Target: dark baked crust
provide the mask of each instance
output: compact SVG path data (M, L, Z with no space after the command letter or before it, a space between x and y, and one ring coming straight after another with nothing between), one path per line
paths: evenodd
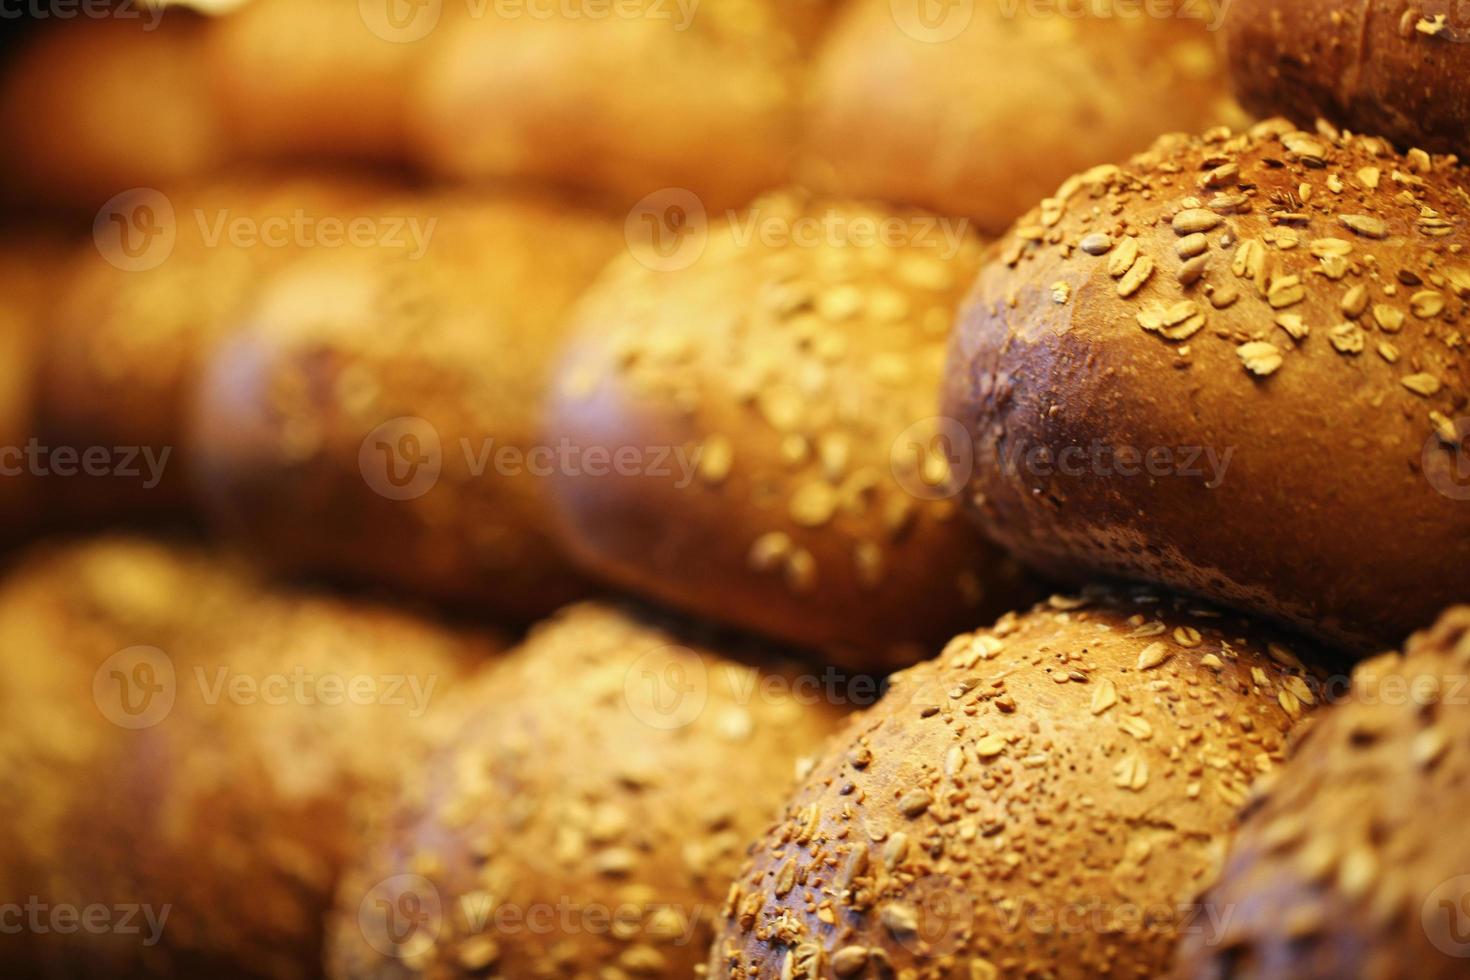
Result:
M1458 0L1361 0L1355 4L1330 0L1232 0L1223 32L1235 88L1246 107L1264 116L1278 113L1304 121L1323 115L1339 125L1389 138L1403 149L1418 147L1430 152L1470 154L1470 8Z
M763 198L748 212L711 224L705 250L684 269L660 269L639 248L615 261L580 304L554 393L549 429L584 453L632 451L642 465L632 474L578 472L560 475L553 484L566 546L590 571L609 581L688 611L822 651L857 667L906 665L975 616L997 615L1028 594L1017 570L964 523L946 486L948 447L930 427L952 310L976 266L980 240L966 230L949 244L930 216L785 194ZM856 229L896 221L910 238L897 245L857 237ZM814 242L803 242L803 222L829 222ZM792 229L790 239L766 236L761 229Z
M997 234L1069 174L1137 152L1163 131L1198 129L1243 118L1228 97L1224 66L1200 14L1207 5L1175 2L1178 13L1160 15L1154 2L1146 15L1138 5L1090 2L1045 5L987 0L958 4L853 0L836 20L813 63L797 178L820 192L905 203L972 217L984 234ZM912 11L943 12L938 21L915 20ZM1087 10L1082 18L1061 10Z
M339 890L328 960L329 974L336 978L606 976L689 978L706 955L716 908L746 842L773 816L799 764L839 724L842 708L796 696L796 668L778 666L769 649L734 645L711 631L605 605L571 607L535 629L523 646L487 671L469 695L467 721L412 780ZM441 909L419 934L399 934L400 945L387 945L378 896L393 902L414 895L420 909ZM404 873L420 876L399 895L378 885ZM608 913L631 908L615 925ZM754 655L743 662L725 658L730 653ZM550 928L535 927L550 912Z
M1156 978L1166 970L1183 907L1213 875L1250 783L1284 758L1289 730L1320 699L1319 677L1273 635L1185 600L1094 591L1088 598L1057 597L1027 613L1006 615L992 628L959 636L934 660L900 673L879 705L853 718L789 801L784 817L757 844L726 898L724 923L709 960L711 978L1000 978Z
M1168 137L1124 167L1102 166L1068 181L1000 242L982 272L954 337L944 399L947 413L969 428L977 453L970 502L988 532L1024 560L1057 574L1113 574L1151 581L1289 621L1303 629L1368 650L1396 643L1466 591L1459 571L1470 558L1470 508L1465 507L1457 417L1466 414L1465 312L1470 295L1470 183L1446 158L1396 154L1381 140L1300 131L1278 119L1239 136L1220 129L1200 138ZM1068 447L1081 447L1082 465L1059 466ZM1149 470L1139 458L1159 449L1170 457ZM1125 449L1138 455L1127 469L1112 462Z
M381 248L314 255L270 277L253 306L237 312L235 335L208 360L199 387L187 452L192 474L214 522L277 567L394 587L456 603L473 604L525 621L587 593L552 539L546 480L530 467L543 440L543 411L568 309L622 240L613 224L598 215L532 196L477 200L443 198L416 201L388 211L412 215L432 231L422 254ZM512 466L498 462L507 451L517 454Z
M1448 980L1465 976L1464 897L1470 887L1470 843L1454 824L1470 799L1470 716L1464 705L1470 668L1470 609L1462 607L1447 612L1433 628L1412 637L1403 652L1369 660L1355 671L1350 698L1321 715L1311 734L1295 747L1290 762L1262 782L1218 881L1202 899L1216 924L1189 934L1181 947L1179 976L1207 980L1335 980L1346 977L1380 980Z

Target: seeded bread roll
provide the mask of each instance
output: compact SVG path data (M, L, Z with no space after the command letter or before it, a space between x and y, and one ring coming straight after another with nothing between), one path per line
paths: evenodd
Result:
M710 0L699 3L635 0L614 6L566 0L556 5L494 5L481 17L459 17L440 26L418 84L413 109L415 155L433 174L456 179L504 179L542 181L608 195L614 201L629 203L667 187L689 190L711 209L744 206L757 194L788 179L803 49L829 4L816 0Z
M1148 978L1166 971L1182 909L1214 872L1250 783L1282 760L1290 729L1319 699L1320 677L1268 632L1177 599L1095 591L1082 598L1061 597L948 643L939 658L895 675L882 702L853 718L787 803L785 818L768 829L730 889L708 967L713 978L950 977Z
M215 169L229 151L223 125L208 95L199 18L180 10L166 13L134 4L102 17L76 15L45 25L23 43L0 84L0 129L6 152L0 155L0 179L5 195L17 201L72 207L92 213L111 196L129 188L174 182Z
M254 0L236 13L210 21L208 44L214 95L242 153L264 159L318 158L401 161L406 153L408 97L415 68L428 49L419 30L465 7L459 3L368 3L357 0Z
M186 509L182 459L183 415L206 353L232 328L266 274L305 251L352 248L341 228L357 216L384 217L382 208L371 204L379 189L364 180L337 177L244 175L160 192L142 188L106 208L92 243L79 247L60 283L46 324L42 413L49 443L77 447L124 447L137 475L67 482L67 509L80 515L136 512L176 514ZM334 238L323 229L337 227Z
M279 567L393 586L448 601L488 605L504 614L527 620L587 591L553 543L546 485L542 412L567 310L623 239L614 225L598 215L539 198L517 197L481 201L419 201L412 212L426 230L422 248L317 255L277 274L241 321L243 329L217 352L203 375L189 449L196 476L216 522Z
M1470 882L1470 849L1463 834L1447 831L1446 819L1470 805L1470 716L1464 709L1470 666L1470 608L1449 610L1433 628L1411 638L1402 654L1388 654L1364 663L1354 673L1350 697L1322 716L1310 736L1295 747L1290 762L1260 784L1218 882L1204 895L1202 909L1214 916L1185 938L1180 955L1180 977L1268 980L1337 980L1341 978L1438 980L1465 977L1465 957L1470 948L1464 929Z
M770 652L720 639L710 632L602 604L571 607L537 628L523 646L487 671L473 689L465 724L408 787L341 888L331 926L328 974L338 978L596 976L689 977L706 956L715 908L738 862L740 847L770 819L801 761L836 727L842 710L834 704L856 687L802 688L795 668L774 667ZM740 663L726 656L751 654L755 659Z
M0 649L5 650L5 727L0 737L0 778L10 840L0 877L20 886L7 896L34 896L47 911L69 906L142 907L129 921L137 930L26 930L45 971L58 976L174 976L307 977L319 974L324 913L345 858L357 850L357 806L390 794L423 740L431 737L453 680L493 647L488 641L459 636L393 612L317 598L262 593L247 577L203 554L135 540L100 540L34 554L0 586Z
M1102 166L1068 181L999 243L959 321L947 374L945 412L968 427L976 450L969 499L986 530L1024 560L1059 575L1083 570L1144 579L1267 615L1363 650L1395 642L1467 591L1457 570L1470 560L1470 508L1463 506L1467 383L1462 325L1470 292L1467 180L1447 159L1395 154L1381 139L1303 133L1277 119L1238 136L1219 129L1199 138L1168 137L1124 167Z
M1369 0L1353 4L1307 0L1243 0L1230 6L1222 31L1236 90L1245 106L1263 115L1278 113L1302 120L1324 116L1346 128L1379 134L1407 148L1470 156L1466 122L1470 115L1470 7L1458 0Z
M584 465L561 472L552 483L567 546L592 572L623 587L698 614L824 651L853 666L878 667L909 663L967 618L1008 609L1025 590L1017 570L960 521L946 488L949 444L933 425L938 382L953 308L976 266L980 244L961 224L841 202L827 204L777 194L710 228L701 252L673 253L679 268L663 266L655 251L639 246L615 262L574 313L575 330L559 373L550 430L566 439Z
M807 101L798 179L822 192L883 199L971 217L983 233L996 235L1070 173L1139 151L1160 133L1239 119L1201 6L1183 0L1144 12L1135 4L1108 1L1060 6L1087 9L1082 15L1046 5L989 0L943 5L910 0L853 0L838 18L815 59Z

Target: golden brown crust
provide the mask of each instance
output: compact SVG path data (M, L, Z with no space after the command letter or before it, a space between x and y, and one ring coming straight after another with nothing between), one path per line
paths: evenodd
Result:
M29 204L39 202L93 211L114 194L134 186L154 186L205 173L217 167L229 151L225 131L207 91L201 24L193 15L177 10L164 15L140 6L130 8L132 16L75 16L45 24L24 46L0 83L0 132L5 133L5 152L0 158L5 195Z
M1046 5L988 0L943 5L889 0L854 0L838 18L815 60L807 101L798 178L821 192L884 199L972 217L982 232L996 235L1070 173L1136 152L1163 131L1199 128L1237 118L1207 24L1198 18L1207 6L1181 2L1165 6L1178 14L1145 13L1139 5L1101 3ZM1058 11L1086 9L1084 18Z
M206 352L230 330L268 272L331 240L320 236L325 221L344 222L376 208L369 204L382 190L369 181L342 177L242 174L160 192L144 189L111 208L133 245L125 249L113 223L73 254L47 319L43 353L42 414L48 442L75 447L145 447L155 460L164 460L161 482L149 487L146 467L135 457L140 478L67 481L68 510L76 513L167 512L175 514L184 509L183 417ZM160 236L136 237L138 223L165 230Z
M483 605L525 620L586 592L552 540L545 482L540 476L544 404L567 310L622 240L614 225L600 216L536 197L507 197L477 202L446 198L417 201L408 211L428 232L422 251L379 250L317 255L279 273L264 287L259 302L239 317L244 328L215 354L204 374L188 448L193 473L217 522L278 566L393 586L445 600Z
M5 728L0 740L8 846L0 876L20 885L11 895L36 896L48 911L66 905L144 906L164 919L157 934L137 915L138 932L46 932L32 937L49 969L71 976L160 975L307 977L319 972L323 917L339 871L357 847L356 807L389 794L446 707L450 685L495 644L429 626L395 612L325 599L265 593L233 568L196 552L121 538L58 548L32 556L0 587L0 646L6 651Z
M1380 140L1300 131L1278 119L1238 136L1219 129L1201 138L1168 137L1124 167L1103 166L1069 180L997 245L955 334L946 384L945 411L968 427L975 445L972 508L992 535L1024 560L1059 574L1101 572L1148 580L1275 617L1358 648L1393 643L1465 593L1459 571L1470 558L1470 517L1463 480L1467 380L1463 326L1470 290L1470 185L1448 160L1417 153L1401 157Z
M594 976L689 977L706 956L715 910L744 843L771 818L798 765L838 724L840 708L801 697L795 668L776 667L769 651L735 645L704 630L601 604L571 607L535 630L523 646L485 673L474 689L465 725L409 787L339 891L328 963L334 977ZM386 929L408 925L403 919L385 920L381 901L394 911L418 910L428 916L390 940ZM725 658L726 652L752 653L768 666L757 667Z
M724 927L711 952L710 975L715 978L942 977L988 980L999 977L1157 977L1166 968L1181 910L1213 871L1251 781L1283 759L1289 729L1319 698L1318 676L1270 634L1183 600L1097 590L1082 598L1061 597L950 642L938 659L900 673L879 705L853 718L788 803L785 815L758 844L726 897Z
M1470 155L1466 121L1470 116L1470 8L1456 0L1366 0L1351 4L1324 0L1232 0L1222 33L1236 90L1245 106L1262 115L1283 114L1303 122L1323 115L1337 124L1392 139L1403 149L1419 147L1426 151Z
M711 227L702 252L680 268L663 268L652 251L637 247L612 265L574 313L575 331L558 377L550 428L588 458L633 456L630 472L566 472L553 482L567 546L591 571L615 583L710 618L811 647L858 666L903 665L977 615L998 614L1026 593L1016 569L962 522L944 491L947 448L930 428L952 309L976 266L980 241L959 224L844 202L824 203L776 194Z
M1464 710L1470 666L1470 608L1449 610L1433 628L1412 637L1403 652L1369 660L1355 671L1350 697L1320 717L1310 736L1295 747L1290 762L1260 785L1218 881L1202 900L1214 914L1214 926L1187 935L1180 954L1180 976L1219 980L1326 980L1350 976L1373 980L1447 980L1465 976L1464 896L1470 891L1470 846L1454 826L1456 815L1464 812L1470 780L1470 714Z
M635 0L612 8L627 13L590 15L574 0L553 5L505 5L520 15L500 16L496 4L482 17L464 17L440 26L416 91L413 112L415 156L432 172L453 178L534 180L606 194L625 205L666 187L684 188L700 196L708 208L738 207L788 178L803 43L813 32L825 5L807 0L710 0L695 4L665 0Z

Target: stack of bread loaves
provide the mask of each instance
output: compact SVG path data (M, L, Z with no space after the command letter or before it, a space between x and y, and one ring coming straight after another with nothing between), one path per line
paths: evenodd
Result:
M20 977L843 980L1470 977L1470 853L1445 826L1470 795L1470 592L1457 573L1470 562L1470 169L1470 24L1453 1L1179 0L418 0L197 2L93 5L79 23L42 15L0 72L0 541L0 825L0 961Z

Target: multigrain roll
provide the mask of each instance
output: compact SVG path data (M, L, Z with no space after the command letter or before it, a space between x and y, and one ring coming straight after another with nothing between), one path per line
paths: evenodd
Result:
M104 540L53 549L30 558L0 586L0 648L6 651L5 728L0 737L0 777L10 840L0 875L33 899L42 928L25 928L43 973L68 976L188 976L305 977L319 975L324 913L347 855L357 852L357 807L390 794L423 740L430 739L456 678L495 648L494 642L429 626L404 614L327 599L262 593L247 577L203 554L134 540ZM129 928L60 930L56 912L96 905L120 915L130 907Z
M0 128L6 152L0 156L2 195L28 204L41 203L94 211L113 195L136 186L155 186L210 172L229 154L227 135L207 91L201 23L193 14L136 6L120 7L107 17L77 16L45 25L24 42L0 84Z
M1264 116L1278 113L1301 121L1323 116L1339 125L1389 138L1401 148L1470 156L1466 122L1470 115L1470 7L1459 0L1368 0L1350 5L1324 0L1240 0L1229 5L1223 35L1235 88L1244 106Z
M905 665L968 619L1009 609L1026 590L1017 569L959 521L947 486L950 445L933 415L951 313L977 265L980 242L961 222L787 194L770 196L666 254L639 245L614 262L573 314L574 328L558 378L549 430L567 441L580 465L563 469L552 481L565 544L589 570L620 586L717 620L823 651L858 667Z
M1250 783L1282 761L1290 730L1319 699L1320 676L1271 633L1178 599L1097 591L1079 598L1057 597L1025 614L1004 616L994 627L955 638L937 659L895 675L882 702L852 719L788 802L784 818L765 833L729 891L709 964L711 978L948 977L1150 978L1164 975L1187 904L1215 871Z
M1211 33L1210 7L1181 0L1143 6L1114 0L1042 5L991 0L943 5L911 0L853 0L838 17L813 63L797 178L821 192L883 199L971 217L983 233L998 234L1070 173L1142 150L1160 133L1239 119Z
M92 242L79 247L58 285L58 295L47 319L43 354L42 415L48 441L56 445L107 449L115 461L126 456L128 474L109 479L68 481L66 509L79 517L131 512L176 514L185 508L184 462L178 456L184 433L183 416L207 352L232 328L266 274L304 253L354 249L356 240L345 231L354 219L367 218L378 235L396 227L404 235L405 223L372 204L380 190L372 181L333 175L282 177L251 173L160 192L146 187L121 196L100 213Z
M533 180L600 193L626 205L667 187L697 194L707 209L744 206L760 192L787 181L794 140L803 52L831 4L822 0L709 0L699 3L635 0L610 7L587 0L565 0L558 4L496 4L481 16L449 19L437 31L418 84L412 112L415 157L435 175L457 179Z
M1340 978L1440 980L1465 976L1465 958L1470 949L1464 922L1470 889L1470 850L1463 835L1446 830L1446 819L1470 805L1470 715L1464 710L1470 666L1470 610L1462 607L1447 612L1433 628L1411 638L1402 654L1388 654L1364 663L1355 671L1349 698L1322 716L1312 733L1297 746L1289 763L1260 784L1218 882L1204 896L1202 910L1212 915L1187 935L1180 956L1179 977L1266 980L1336 980Z
M838 725L842 701L862 689L844 684L803 687L797 668L776 666L771 653L631 610L589 603L564 610L476 683L464 726L409 786L339 890L327 972L337 978L532 976L689 977L706 957L714 912L744 845L772 816L804 758Z
M207 43L212 91L242 155L265 159L320 158L400 162L405 158L409 94L417 65L429 50L419 33L467 6L461 2L396 5L392 2L369 3L358 0L253 0L238 11L210 22Z
M1070 179L998 244L959 321L946 378L945 412L970 430L976 453L968 499L988 533L1033 566L1062 575L1084 570L1148 580L1274 617L1363 650L1393 644L1466 592L1459 571L1470 558L1470 509L1465 508L1466 364L1463 329L1470 289L1469 181L1446 158L1396 153L1382 140L1331 132L1305 133L1278 119L1236 136L1221 128L1200 138L1168 137L1123 167L1102 166Z
M523 620L542 615L587 590L552 540L545 467L555 463L543 436L543 416L554 358L565 333L564 313L623 240L616 225L597 214L539 197L505 197L477 201L439 199L416 202L415 213L428 231L421 250L378 250L317 255L275 275L254 307L241 315L238 334L218 351L203 374L188 451L195 475L214 521L278 567L388 585L452 602L477 604Z

